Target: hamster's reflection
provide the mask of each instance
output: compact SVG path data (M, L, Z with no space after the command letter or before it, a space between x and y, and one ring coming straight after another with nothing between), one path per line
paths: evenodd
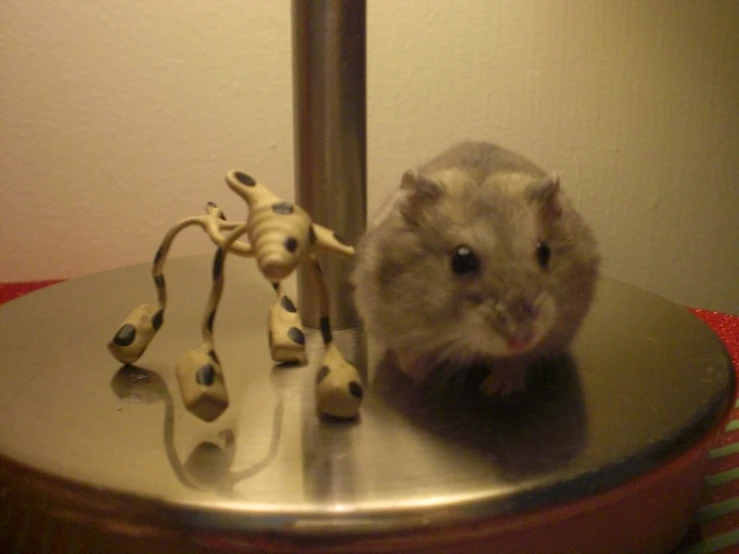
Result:
M490 370L482 366L440 368L425 382L417 384L399 370L391 356L385 356L376 366L372 392L414 425L478 454L497 466L501 474L512 480L555 470L566 465L583 451L587 438L587 418L581 386L574 359L565 354L555 359L538 362L529 368L529 378L525 391L500 399L491 399L479 391L479 386Z

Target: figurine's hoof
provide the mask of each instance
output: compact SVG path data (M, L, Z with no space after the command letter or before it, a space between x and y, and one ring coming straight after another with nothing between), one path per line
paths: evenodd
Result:
M316 400L319 413L328 416L344 419L352 419L357 417L364 393L364 388L356 368L345 360L334 344L329 344L322 364L316 377Z
M270 310L268 323L269 331L269 344L271 357L274 362L296 362L302 364L307 362L305 347L305 338L299 314L293 303L286 295L282 295L277 303L272 306Z
M228 398L220 364L214 351L210 350L207 345L203 345L186 353L177 365L176 373L183 402L188 410L199 418L209 422L218 418L228 408Z
M132 311L130 315L126 318L113 338L108 344L108 348L112 354L118 361L128 364L135 362L146 349L163 322L163 311L158 306L148 305L141 305Z

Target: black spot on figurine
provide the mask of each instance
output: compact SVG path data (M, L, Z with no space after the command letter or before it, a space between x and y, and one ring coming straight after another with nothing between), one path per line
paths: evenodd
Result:
M213 329L214 321L216 313L215 311L212 311L208 317L207 322L207 329L210 334L214 333L213 332Z
M316 242L317 238L313 225L312 224L309 228L309 238L310 244L314 244Z
M272 288L276 291L277 291L280 285L280 283L276 281L272 282L271 281Z
M208 364L198 369L196 373L196 380L198 384L205 386L210 386L214 383L215 379L215 371L213 367Z
M343 245L347 245L347 244L344 238L342 236L335 232L333 234L334 239L338 242Z
M272 209L275 214L284 215L288 215L292 213L294 209L292 204L282 201L284 202L277 202L272 205Z
M224 253L222 249L218 248L214 257L213 263L212 276L214 282L221 278L222 274L223 264L223 259Z
M216 203L212 201L208 201L207 204L208 207L215 208L217 207Z
M287 332L287 336L294 342L302 346L305 342L305 337L303 332L299 329L295 327L291 327Z
M217 364L220 365L220 362L215 350L211 350L208 352L208 356Z
M151 322L152 328L156 331L160 328L163 323L163 310L160 309L160 310L155 313L152 317Z
M219 218L224 221L226 221L227 218L226 217L224 213L222 212L221 211Z
M164 275L157 275L154 277L154 281L157 288L164 288L165 286L165 279Z
M349 384L349 390L350 394L356 398L361 399L363 396L363 387L359 383L355 381L351 381Z
M242 172L238 171L234 173L234 176L240 183L250 187L256 186L256 181L250 176Z
M134 340L136 336L136 328L131 324L124 324L119 330L114 337L113 341L116 345L124 347L130 345Z
M280 301L282 308L291 313L295 313L298 311L293 303L288 297L283 295Z
M324 344L329 344L332 340L332 334L329 317L325 316L320 318L319 324L322 337Z
M328 366L324 365L318 370L316 377L316 383L319 384L327 377L330 372L330 368Z
M163 251L161 247L157 250L157 251L154 258L154 264L156 264L159 262L163 255Z
M284 247L291 253L296 251L298 245L298 241L294 238L292 237L288 237L284 242Z

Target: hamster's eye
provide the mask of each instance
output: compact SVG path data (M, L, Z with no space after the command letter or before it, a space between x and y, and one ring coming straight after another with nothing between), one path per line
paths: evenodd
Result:
M477 257L473 250L464 245L462 245L455 248L452 255L451 263L453 272L460 275L470 273L476 271L479 267L479 262Z
M536 255L537 261L542 268L545 269L548 267L550 261L551 255L551 250L548 244L543 241L538 241L536 248Z

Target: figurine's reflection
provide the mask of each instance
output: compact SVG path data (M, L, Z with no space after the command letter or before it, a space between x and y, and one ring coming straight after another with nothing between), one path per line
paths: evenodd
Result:
M174 403L165 381L157 372L132 365L124 365L116 372L111 382L111 388L118 398L131 402L149 404L163 400L165 407L163 434L163 442L168 460L177 478L186 486L200 490L213 491L228 495L233 494L233 487L240 481L250 478L269 466L276 455L279 446L284 410L284 402L282 397L278 396L272 417L273 425L269 447L262 458L247 468L235 472L231 471L236 451L236 443L234 429L212 425L198 425L199 430L195 441L196 445L187 456L180 456L175 445L175 440L178 430L175 425ZM180 435L185 431L180 429Z

